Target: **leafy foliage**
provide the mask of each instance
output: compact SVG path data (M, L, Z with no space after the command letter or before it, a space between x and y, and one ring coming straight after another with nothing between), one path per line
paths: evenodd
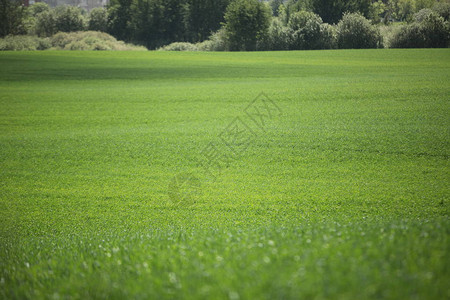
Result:
M450 4L446 2L436 2L432 0L379 0L375 1L361 0L342 1L338 0L271 0L267 2L256 0L112 0L107 8L97 8L88 13L78 8L69 6L50 8L47 4L39 2L25 8L14 0L0 0L2 17L0 24L4 34L25 34L49 37L59 32L68 32L88 30L106 32L123 41L143 45L149 49L157 49L169 44L186 42L196 46L185 50L197 48L203 51L256 50L295 50L367 47L377 47L388 46L392 40L394 45L434 47L444 46L449 28L438 19L429 19L426 25L413 25L412 22L423 23L426 17L432 12L447 21L450 14ZM388 28L378 25L382 30L383 38L380 37L380 31L361 16L368 16L372 24L395 22L395 26ZM410 27L397 30L398 20L409 21ZM359 17L347 17L351 11L358 11ZM341 19L338 26L334 25L335 21L340 19L343 12L347 12L345 18ZM177 48L184 44L174 44L167 48ZM394 34L399 42L394 42ZM414 40L405 41L410 37Z
M198 47L194 44L186 42L174 42L176 43L172 43L157 50L164 51L198 51Z
M395 34L391 43L391 47L396 48L434 48L449 47L450 43L450 27L449 22L444 20L444 19L434 12L427 10L426 11L422 10L416 17L416 22L401 27Z
M444 18L445 21L449 21L450 15L450 3L448 2L437 2L432 8L437 14Z
M270 23L270 16L271 14L269 8L264 4L256 0L234 0L228 7L225 14L225 28L230 45L230 50L247 51L256 49L257 41L263 38L267 33Z
M197 44L198 50L201 51L228 51L230 48L229 43L225 29L223 27L217 31L210 36L209 39Z
M43 11L37 15L35 24L35 28L34 30L37 35L43 37L47 37L52 35L56 33L58 30L56 26L56 19L55 15L53 11Z
M66 5L67 6L58 6L54 9L55 19L55 26L59 32L67 32L80 31L85 29L85 21L80 8Z
M107 32L108 28L108 13L106 9L104 8L93 8L89 14L88 26L88 30L94 31L98 31Z
M290 49L294 50L317 49L321 49L321 29L322 19L317 15L311 12L301 11L291 15L288 24L290 35Z
M65 5L67 6L60 6L53 9L45 9L45 7L41 7L37 10L36 19L35 23L34 32L39 36L50 36L58 32L70 32L84 30L86 26L84 17L82 13L81 9L71 6Z
M384 18L386 13L386 5L382 0L378 0L372 2L369 9L369 13L368 18L373 21L372 22L376 24L381 22Z
M26 30L24 20L26 13L25 9L22 5L22 2L19 0L0 0L0 38L12 34L22 34L26 33Z
M338 24L337 27L337 39L338 47L342 49L354 49L375 48L379 48L383 46L382 39L379 31L377 27L373 26L365 17L358 13L346 13Z
M108 34L103 32L87 31L82 32L73 32L69 33L61 32L56 34L50 39L52 44L53 48L57 50L122 50L147 50L143 47L140 47L128 44L126 44L122 41L117 41L115 38Z
M43 2L36 2L28 8L28 13L33 17L35 17L41 13L50 10L50 8L48 4Z
M279 18L273 18L272 20L267 34L264 38L259 44L258 48L262 50L289 50L291 41L291 33L288 27L284 25L282 20Z
M372 0L311 0L313 9L314 12L321 16L324 21L331 24L335 24L343 17L344 13L349 12L358 12L368 17Z
M47 38L40 38L35 36L19 35L11 36L11 35L4 38L0 39L0 51L22 51L45 50L51 47L51 41Z
M197 42L205 40L210 36L212 32L215 32L220 29L221 25L224 21L224 15L227 7L231 0L188 0L185 5L184 20L186 27L186 39L192 42Z
M333 49L337 48L337 33L336 26L333 26L327 23L322 23L320 26L320 49Z
M44 50L48 49L57 50L146 50L145 48L127 44L121 41L117 41L115 38L104 32L83 31L81 32L72 32L68 33L64 32L60 32L48 38L42 38L34 36L7 36L6 38L0 39L0 51L11 50L15 51L26 50Z
M132 0L111 0L108 12L108 32L120 40L129 40L131 36L131 26L132 12L131 8L132 4Z

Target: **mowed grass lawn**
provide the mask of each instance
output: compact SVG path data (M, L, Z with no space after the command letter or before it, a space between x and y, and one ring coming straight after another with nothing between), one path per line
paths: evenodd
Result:
M0 52L0 298L7 299L130 299L446 299L450 297L449 216L450 50L446 49L420 50L369 50L239 53L98 52ZM266 118L264 128L239 144L247 147L236 156L222 141L237 119L252 127L245 109L261 92L281 110ZM176 174L190 174L199 182L198 189L179 201L169 197L169 185ZM214 144L217 153L234 157L220 164L220 172L214 180L205 172L205 162L217 168L220 162L209 159Z

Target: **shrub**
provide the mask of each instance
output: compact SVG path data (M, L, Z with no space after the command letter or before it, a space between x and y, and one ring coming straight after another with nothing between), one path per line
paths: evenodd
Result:
M301 11L295 13L291 15L289 19L288 26L290 33L290 49L296 50L305 49L320 49L321 45L321 32L320 27L322 23L323 23L321 17L311 12Z
M423 48L425 43L425 39L419 23L413 23L413 24L401 26L394 34L390 42L390 48Z
M338 24L337 27L337 39L338 47L342 49L352 49L375 48L382 47L382 38L380 34L378 29L373 25L365 17L358 13L346 13Z
M213 42L210 40L205 40L205 41L194 44L197 46L197 50L200 51L219 51L217 50L212 50L213 46Z
M284 26L283 21L278 18L273 18L267 34L259 43L257 48L260 50L288 50L289 48L290 36L290 32L286 26Z
M82 31L78 32L67 33L63 32L58 33L51 37L51 44L54 49L63 50L147 50L144 47L127 44L121 41L117 41L115 38L108 34L103 32L87 31L85 32Z
M448 47L450 42L450 29L449 22L444 20L445 19L433 12L429 13L425 16L421 16L418 20L423 20L420 22L415 22L411 24L402 26L393 36L390 47L394 48L427 48Z
M430 48L434 48L438 47L441 48L449 46L450 30L448 21L446 22L443 18L436 14L432 13L425 17L425 19L420 23L420 27L422 31L425 38L425 47Z
M197 51L198 49L198 47L194 44L186 42L175 42L160 48L157 50L164 51Z
M49 38L42 38L35 36L8 36L4 39L0 39L0 50L44 50L48 49L63 50L136 50L143 51L147 49L144 47L131 45L117 40L108 34L101 32L87 31L85 32L75 32L69 33L61 32L56 34Z
M229 43L226 32L224 28L221 28L216 32L211 35L209 39L203 42L196 44L198 49L198 51L228 51L230 48Z
M413 18L415 22L420 22L424 21L427 16L433 13L434 12L430 9L426 8L421 10L415 14L414 14Z
M71 42L71 39L69 34L64 32L59 32L51 37L51 41L52 47L60 49L62 49L68 44Z
M399 28L401 28L401 25L396 25L392 24L390 25L383 25L379 26L380 33L383 39L383 44L385 48L390 48L391 46L392 41L395 35Z
M322 49L333 49L337 48L337 36L336 27L331 25L327 23L324 23L320 25L320 44L319 48Z
M114 50L114 49L111 48L111 46L105 43L99 42L94 42L96 43L92 43L90 46L91 49L97 51L105 51ZM118 47L122 47L126 44L123 44L119 42L119 43ZM116 50L120 50L121 49L116 49ZM130 50L132 50L131 48Z
M19 35L17 36L8 36L0 40L0 51L8 51L6 50L15 51L21 51L26 50L24 51L37 50L43 50L47 49L51 47L50 41L46 38L41 38L34 36L29 36Z
M336 27L322 22L322 19L314 13L303 11L292 13L286 26L281 18L279 17L273 19L269 28L268 33L263 39L258 42L258 50L284 50L329 49L336 48Z
M78 41L80 40L71 42L64 47L63 50L93 50L83 41Z

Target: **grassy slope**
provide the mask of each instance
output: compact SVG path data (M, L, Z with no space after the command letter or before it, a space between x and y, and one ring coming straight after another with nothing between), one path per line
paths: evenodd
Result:
M94 297L216 298L244 299L267 298L396 298L441 299L450 295L448 284L449 275L449 140L450 50L390 50L236 53L184 53L56 52L0 53L0 298L44 298L71 295L75 298ZM234 118L243 115L244 107L262 91L277 103L284 114L270 122L265 133L257 136L241 158L234 160L215 181L208 180L198 166L203 148L214 141ZM194 206L173 206L166 194L171 177L180 172L193 172L202 181L202 192Z

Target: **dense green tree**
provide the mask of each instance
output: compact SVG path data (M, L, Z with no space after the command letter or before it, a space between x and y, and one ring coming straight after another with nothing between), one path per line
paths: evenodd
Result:
M411 20L413 15L416 11L415 2L415 0L397 0L397 18L402 21L409 21Z
M288 28L290 29L291 43L291 49L295 50L312 49L319 49L321 45L320 44L320 27L322 23L322 19L318 15L311 12L302 11L292 14L288 23Z
M108 8L108 32L115 37L120 40L129 41L131 36L131 28L130 24L132 19L131 7L133 0L111 0L110 4Z
M22 34L26 33L25 21L26 13L25 9L22 5L22 2L19 0L0 0L0 38L12 34Z
M50 9L49 5L47 3L41 2L36 2L35 4L31 5L28 9L29 13L32 17L36 17L39 14L45 11L49 11Z
M427 16L432 13L433 13L433 10L426 8L421 10L415 14L414 15L413 17L414 21L419 22L420 22L424 21Z
M212 33L217 31L220 28L221 24L224 20L224 15L227 7L231 0L187 0L185 15L186 35L188 41L195 42L202 41L209 37Z
M55 17L55 26L58 32L67 32L80 31L85 29L85 21L80 8L72 6L59 6L54 9Z
M444 2L438 2L435 0L385 0L384 2L386 7L385 22L389 20L400 21L409 21L407 22L413 21L413 15L417 12L425 8L432 8L435 4L446 3Z
M427 48L445 48L449 46L450 36L450 26L449 22L444 20L441 16L434 12L427 15L421 23L421 30L425 39L424 46Z
M271 15L270 8L257 0L234 0L228 7L225 14L225 28L230 46L230 50L247 51L255 50L256 48L257 41L266 35L269 27Z
M337 27L337 40L339 48L344 49L354 49L375 48L382 47L382 38L378 28L371 24L365 17L358 13L346 13L338 24Z
M91 10L89 14L88 27L89 30L106 32L108 29L108 13L106 9L104 8L99 7Z
M416 11L420 11L420 10L425 8L429 8L433 7L433 6L436 2L436 0L415 0L415 5Z
M160 0L163 5L163 27L164 29L162 37L166 44L172 41L183 41L185 38L185 28L184 19L186 7L186 3L185 0Z
M58 32L66 32L81 31L85 29L85 21L81 9L76 7L70 6L60 6L53 9L48 10L44 10L36 15L36 19L34 27L34 31L37 35L42 36L50 36Z
M289 29L280 18L273 18L270 25L269 29L268 34L264 39L261 44L259 48L263 50L289 50L289 46L291 39L291 33Z
M287 12L288 16L296 12L304 10L309 11L311 11L313 8L312 4L313 6L312 0L286 0L288 1L284 1L285 5L287 8Z
M384 18L386 13L386 8L387 10L385 3L381 0L376 1L372 2L371 6L370 6L368 18L374 23L376 24L381 22Z
M371 0L312 0L312 10L316 13L322 18L324 22L332 24L336 24L342 17L344 13L349 12L358 12L365 16L368 16L370 12Z
M412 23L402 26L393 36L390 46L393 48L427 48L431 47L444 48L450 46L450 27L449 22L444 20L444 18L440 16L435 12L426 9L422 9L420 14L416 15L416 21Z
M47 11L44 11L37 15L35 25L35 31L38 36L43 37L47 37L52 35L56 33L57 31L55 19L55 15L52 9Z
M132 20L130 20L130 29L133 36L128 38L134 42L145 46L151 48L153 43L157 40L157 32L162 30L162 24L160 24L160 20L162 17L162 9L159 4L155 1L143 0L137 0L133 3L132 10Z
M432 6L433 11L434 11L439 15L444 18L445 21L448 21L450 16L450 2L439 2L441 3L437 3Z
M186 5L185 1L173 0L136 0L133 4L131 13L132 17L130 23L130 29L132 33L129 40L144 45L149 48L152 49L177 41L185 41L185 27L184 20Z
M274 16L278 16L280 4L281 5L285 4L283 0L270 0L269 3L270 6L272 10L272 15Z

